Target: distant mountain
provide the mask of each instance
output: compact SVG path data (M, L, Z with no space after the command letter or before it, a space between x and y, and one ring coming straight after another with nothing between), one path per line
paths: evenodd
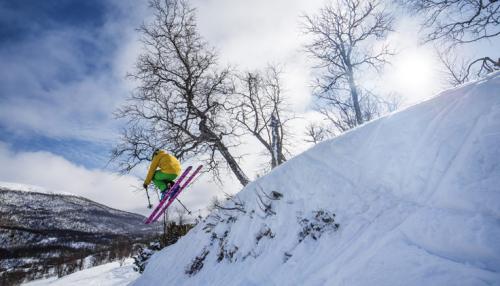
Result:
M117 259L131 254L135 245L149 241L155 237L160 230L158 226L144 225L144 216L114 209L82 197L69 194L52 193L41 188L24 185L0 183L0 284L5 285L16 284L26 279L30 280L46 276L57 275L61 276L74 271Z

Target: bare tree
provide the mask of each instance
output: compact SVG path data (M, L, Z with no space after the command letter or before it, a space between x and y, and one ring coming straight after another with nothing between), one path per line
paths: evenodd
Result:
M215 209L222 204L222 202L217 196L213 196L210 200L210 202L207 207L207 211L210 213Z
M491 39L500 36L500 1L496 0L396 0L404 5L413 13L417 13L424 16L423 26L426 33L425 38L425 42L438 42L441 47L438 53L439 58L445 69L448 83L454 86L465 82L471 79L480 77L493 71L500 69L500 58L496 60L487 56L475 59L461 60L454 56L455 48L460 45L476 42L486 39Z
M247 133L253 136L259 141L271 158L271 169L286 161L285 153L289 134L289 122L295 118L290 110L283 93L281 76L282 72L279 67L273 65L269 65L264 71L248 72L240 77L241 89L238 93L239 97L237 103L235 118Z
M154 13L154 20L140 28L144 49L137 62L136 69L130 76L139 82L139 87L124 107L118 110L117 116L128 120L128 124L122 134L121 143L113 150L113 159L121 158L120 165L124 172L129 171L143 161L149 160L153 150L157 148L165 148L180 159L187 159L195 156L203 158L215 177L220 179L219 170L224 165L229 167L243 186L250 181L239 165L237 158L229 150L237 145L236 126L228 119L231 113L229 102L234 90L229 68L219 69L217 65L217 55L200 36L196 26L195 11L183 0L151 0L150 4Z
M387 62L387 57L393 54L385 44L377 52L372 46L375 40L383 39L392 28L393 17L382 8L379 0L337 0L331 2L321 9L317 15L311 16L305 16L305 33L311 37L311 42L305 46L306 50L319 63L314 67L322 73L316 80L316 96L325 103L320 110L341 132L352 128L376 116L380 108L376 104L378 100L374 100L371 93L367 92L356 80L360 72L366 71L370 68L378 72Z
M306 137L305 142L316 144L321 142L331 136L330 132L327 127L318 123L309 123L306 127L306 134L305 132Z
M437 49L436 48L436 52L438 56L439 60L444 68L443 72L445 76L444 80L446 85L447 84L452 86L456 86L462 84L467 81L468 77L467 72L468 60L462 59L464 58L459 58L455 55L451 53L447 52L442 52Z
M500 35L500 1L496 0L398 0L409 7L410 11L420 13L425 17L424 26L429 29L426 41L432 41L442 39L448 40L455 44L460 44L469 43L488 38L496 37Z
M176 207L175 210L175 211L177 218L177 223L180 227L181 226L185 224L186 224L187 219L186 217L187 211L183 208Z

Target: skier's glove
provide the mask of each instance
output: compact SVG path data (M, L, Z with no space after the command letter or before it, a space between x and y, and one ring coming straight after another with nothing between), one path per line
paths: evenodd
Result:
M146 189L147 189L148 185L147 184L143 184L143 188Z

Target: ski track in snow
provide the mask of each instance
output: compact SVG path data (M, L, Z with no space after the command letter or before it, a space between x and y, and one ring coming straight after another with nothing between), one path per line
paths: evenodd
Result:
M237 196L245 205L246 213L219 211L197 226L175 244L152 256L144 274L132 285L427 285L500 285L500 71L489 76L488 80L470 83L444 92L434 98L354 129L337 138L319 144L245 187ZM299 219L309 217L320 208L336 214L335 221L340 224L339 230L326 232L316 241L307 236L302 242L298 241ZM277 191L283 194L283 199L271 202L276 215L267 215L259 208L256 195L259 188L267 192ZM185 273L195 257L201 254L204 249L209 251L199 272L190 276ZM232 258L217 259L222 243L226 249L236 249ZM236 222L218 222L213 218L217 214L223 218L234 215ZM255 238L268 227L275 237ZM209 233L202 230L210 222L217 223Z

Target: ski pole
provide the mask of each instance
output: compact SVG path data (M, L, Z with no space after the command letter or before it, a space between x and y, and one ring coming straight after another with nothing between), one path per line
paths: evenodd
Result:
M151 205L150 199L147 188L148 187L144 188L147 196L148 202L148 208L151 209L152 207L152 203Z
M191 211L188 209L187 208L177 197L176 199L181 205L188 213L190 215L191 215Z
M188 209L187 208L177 197L176 199L181 205L188 213L190 215L193 213ZM185 187L187 189L195 182L200 178L202 174L199 175Z

